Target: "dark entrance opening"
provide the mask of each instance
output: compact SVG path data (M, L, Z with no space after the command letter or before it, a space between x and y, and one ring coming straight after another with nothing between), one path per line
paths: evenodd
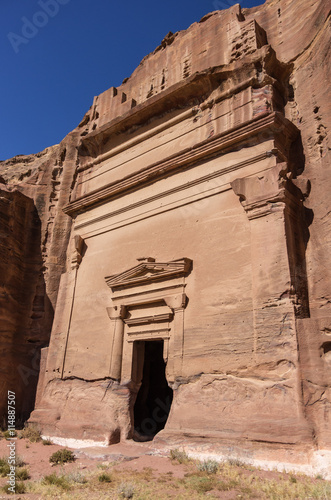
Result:
M173 397L173 391L168 385L165 375L165 363L163 357L163 340L161 341L145 341L143 350L144 356L143 372L142 383L138 393L134 407L134 439L138 441L143 441L152 440L157 433L164 428L166 422L168 417Z

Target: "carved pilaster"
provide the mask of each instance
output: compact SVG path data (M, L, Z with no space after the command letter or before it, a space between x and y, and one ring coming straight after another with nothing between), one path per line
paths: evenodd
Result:
M166 304L173 310L174 314L173 334L169 340L169 358L166 370L167 370L167 377L170 382L174 382L175 378L182 375L182 370L184 351L184 312L187 302L187 297L185 293L165 297Z
M302 236L300 230L296 231L295 227L300 227L300 214L302 214L302 193L287 177L287 163L282 163L265 172L253 177L237 179L230 184L238 197L250 221L251 233L252 292L254 323L254 352L257 359L267 361L268 356L279 356L280 360L284 355L283 349L285 345L294 347L287 350L287 354L292 353L293 358L296 358L295 316L298 312L303 293L296 278L299 262L304 263ZM294 254L297 247L300 256Z
M109 376L116 380L121 380L122 360L123 344L124 328L124 324L123 320L125 316L126 312L126 308L123 306L116 306L107 308L108 315L111 321L112 325L112 331L111 354L110 371Z

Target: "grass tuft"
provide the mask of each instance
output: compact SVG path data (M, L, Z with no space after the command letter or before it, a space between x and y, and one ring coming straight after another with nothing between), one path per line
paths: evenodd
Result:
M7 475L10 471L10 467L8 463L8 459L4 457L1 457L0 460L0 477L6 477Z
M30 478L30 476L29 472L27 468L17 468L15 472L16 478L17 479L22 481L26 480Z
M172 461L176 461L180 464L186 464L190 462L190 460L188 456L185 451L182 451L178 449L173 449L171 450L170 451L170 458Z
M15 488L15 494L22 494L26 493L26 487L24 483L22 482L16 482L15 485L14 490ZM8 484L1 489L6 493L9 494L14 494L12 490L10 488L12 487Z
M74 483L85 484L88 482L87 477L86 479L85 475L78 471L76 471L69 474L68 475L68 480L74 482Z
M46 476L45 476L43 480L43 483L47 485L53 485L67 491L70 490L70 483L67 478L66 476L62 475L63 476L58 476L54 473L51 474Z
M20 433L20 438L24 438L29 440L30 442L34 443L39 442L42 440L41 436L41 432L34 426L26 426Z
M197 474L189 474L183 481L184 486L188 489L193 490L199 493L206 493L212 490L216 487L216 481L215 477L206 476L202 476Z
M133 483L127 482L123 482L119 485L118 489L118 493L121 498L129 499L133 498L133 497L135 493L135 487Z
M49 459L50 463L57 464L61 464L75 461L75 457L74 453L70 450L66 449L61 449L53 453Z
M51 445L53 444L51 440L47 439L42 439L42 444L45 445Z
M2 432L2 434L5 439L9 439L17 436L17 432L13 430L12 431L6 430Z
M215 474L217 473L219 469L219 463L213 460L204 460L206 461L201 461L197 463L197 469L201 472L205 472L208 474Z
M100 482L104 482L109 483L113 480L112 479L110 475L106 473L103 473L98 476L98 481Z
M247 465L244 462L237 458L229 458L227 461L227 463L231 466L243 468Z

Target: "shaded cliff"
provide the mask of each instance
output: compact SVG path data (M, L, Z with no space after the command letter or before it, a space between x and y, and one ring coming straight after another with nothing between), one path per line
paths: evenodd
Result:
M0 405L1 415L5 415L7 410L7 390L16 391L16 399L19 412L17 416L19 419L26 418L31 408L38 375L38 347L48 341L47 335L39 334L40 320L43 311L50 306L46 304L45 287L41 272L42 262L40 247L40 220L34 206L33 200L17 191L10 192L2 185L0 191L0 215L1 225L0 248L0 274L1 278L0 289L0 328L1 374Z

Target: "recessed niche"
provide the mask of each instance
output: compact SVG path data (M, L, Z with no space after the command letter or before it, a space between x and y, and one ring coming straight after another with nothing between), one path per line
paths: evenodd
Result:
M191 72L191 66L189 58L188 58L183 61L183 78L186 78L190 76Z
M164 90L166 82L165 71L163 68L161 83L161 90Z
M154 86L152 82L151 85L146 97L147 99L153 96L154 90Z
M331 362L331 342L325 342L322 346L322 355L326 362Z

